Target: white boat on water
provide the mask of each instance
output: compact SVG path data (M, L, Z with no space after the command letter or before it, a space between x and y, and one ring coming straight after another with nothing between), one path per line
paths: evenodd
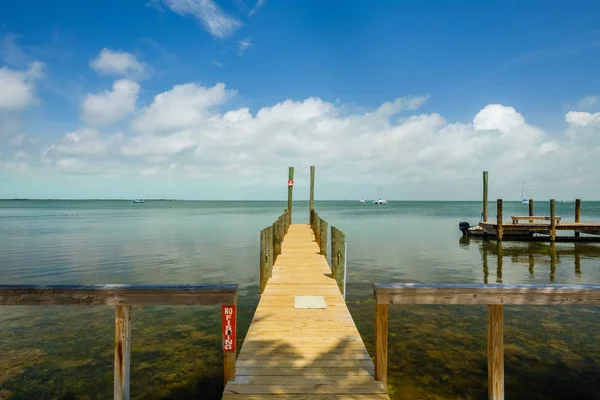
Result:
M144 200L140 199L137 199L133 200L133 203L144 203Z
M521 200L522 198L521 202L523 205L527 205L529 204L529 200L524 196L524 180L523 182L522 189Z
M380 186L378 181L377 194L378 196L376 200L373 201L373 204L387 204L387 200L381 199L383 198L379 195L380 193Z
M363 199L365 198L361 198L359 202L361 203L365 203L367 202Z

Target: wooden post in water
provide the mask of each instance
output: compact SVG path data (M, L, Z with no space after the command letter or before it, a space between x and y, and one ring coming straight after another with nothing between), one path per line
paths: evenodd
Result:
M488 370L488 400L504 400L504 359L503 336L503 305L487 305L487 348Z
M388 353L388 304L376 304L375 307L375 379L381 382L385 385L387 385Z
M503 218L502 214L503 210L502 208L503 206L502 199L498 199L497 202L497 233L497 240L502 240L503 236L503 229L502 222Z
M114 400L129 400L130 376L130 358L131 336L131 306L116 306L115 317L114 363Z
M294 171L294 167L289 167L288 190L288 205L287 209L289 214L288 213L289 224L293 223L292 222L292 205L293 189ZM293 182L290 184L289 182Z
M488 171L483 171L483 222L487 222L488 220Z
M556 217L555 210L555 199L551 199L550 202L550 237L551 241L555 241L556 235L556 220L555 215Z
M533 199L529 199L529 216L534 216L534 201ZM533 220L531 219L530 218L529 223L533 223Z
M327 257L327 253L328 231L328 224L325 220L321 219L320 224L320 244L321 254Z
M314 190L315 170L315 166L310 166L310 189L309 206L310 220L311 226L313 223L313 219L312 221L313 216L314 204Z
M579 223L580 221L580 215L581 203L581 199L576 199L575 202L575 223ZM576 231L575 232L575 237L580 237L580 232Z

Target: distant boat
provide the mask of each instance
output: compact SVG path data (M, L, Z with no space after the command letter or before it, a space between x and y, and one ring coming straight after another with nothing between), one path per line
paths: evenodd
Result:
M379 181L378 183L377 193L378 197L376 201L375 199L373 202L373 204L387 204L387 200L382 199L382 198L380 195L379 197L380 189Z
M133 200L133 203L144 203L144 200L140 199L137 199Z
M523 182L522 189L521 202L523 205L527 205L529 204L529 200L524 196L524 180Z
M365 198L361 198L359 202L361 203L365 203L367 202L363 199Z

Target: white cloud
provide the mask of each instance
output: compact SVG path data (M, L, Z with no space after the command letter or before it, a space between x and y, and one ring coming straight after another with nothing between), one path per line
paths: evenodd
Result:
M89 128L85 128L65 134L61 141L58 142L52 150L54 150L60 153L76 156L100 156L105 154L111 145L120 143L123 139L123 134L119 133L112 135L101 135L97 130Z
M547 198L574 189L572 177L575 170L578 181L594 181L600 157L600 115L572 111L564 117L570 123L566 131L549 133L532 125L514 107L492 103L478 111L470 121L449 121L440 114L414 111L427 100L426 96L402 97L386 102L366 113L348 113L344 105L313 97L298 101L290 99L255 110L245 107L228 107L226 103L235 93L220 83L209 88L189 82L157 95L150 104L135 115L128 134L107 134L88 128L70 132L50 146L44 141L45 149L19 148L14 150L27 151L28 157L9 159L13 164L26 160L29 168L45 168L63 173L106 176L151 177L159 191L168 178L183 182L195 182L205 178L218 184L239 187L250 184L267 186L279 181L290 164L300 169L317 164L324 198L339 198L352 196L338 188L354 188L357 198L370 195L357 189L368 187L379 180L385 182L387 198L416 198L461 199L479 197L479 171L488 169L493 177L493 196L509 198L519 194L522 178L534 183L527 186L535 198ZM590 194L596 188L591 185L587 186Z
M221 83L209 88L190 83L182 85L177 85L171 90L157 95L151 105L142 110L132 124L132 130L139 132L160 132L181 129L191 126L195 126L211 116L213 107L222 104L229 98L234 95L236 91L226 90L225 85Z
M596 125L600 124L600 113L596 113L580 112L571 111L566 114L565 119L567 123L573 126L583 127L586 126Z
M26 135L23 133L13 136L9 141L9 144L14 147L18 147L21 146L24 140Z
M253 45L253 44L250 39L251 38L248 38L238 41L238 46L239 54L242 55L244 54L247 49Z
M145 75L147 71L146 65L138 61L134 54L103 48L97 57L90 61L90 68L101 74L126 76L139 78Z
M223 39L233 34L242 25L240 21L233 17L228 15L212 0L162 0L162 3L174 12L180 15L185 16L191 15L197 19L211 35L217 38Z
M600 97L595 95L589 95L579 100L576 106L577 110L587 110L592 108L598 105L600 105Z
M98 94L88 94L83 101L81 108L83 121L93 125L106 125L114 123L118 121L127 115L135 111L135 107L140 87L138 83L124 79L113 82L112 91L107 90Z
M22 109L36 103L37 99L35 93L35 82L41 78L44 66L43 63L37 61L30 64L28 69L24 71L11 69L4 67L0 68L0 109Z
M57 162L58 167L63 170L72 171L77 171L84 167L87 163L83 161L75 158L67 158L65 159L59 159Z
M255 13L264 5L265 1L266 0L257 0L257 2L255 6L250 12L248 16L252 16Z
M476 130L497 130L503 133L508 133L517 129L525 124L525 120L521 114L517 112L513 107L508 107L498 104L492 104L487 106L478 113L474 119L473 123Z

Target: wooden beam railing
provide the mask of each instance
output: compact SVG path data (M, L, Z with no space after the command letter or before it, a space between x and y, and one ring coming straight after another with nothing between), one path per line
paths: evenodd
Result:
M288 231L291 222L287 208L282 215L270 226L262 230L260 234L260 293L262 294L267 283L272 274L272 269L278 255L281 254L282 245L285 235Z
M131 328L132 306L169 305L222 305L222 340L224 355L224 383L235 378L236 344L237 284L222 284L220 285L50 285L46 286L36 285L0 285L0 306L50 306L71 305L94 306L115 306L114 371L114 400L129 400Z
M311 226L315 235L316 241L319 246L320 253L326 257L327 257L328 231L329 226L327 222L320 217L316 211L311 210L311 216L312 214L311 222L312 220Z
M388 346L388 304L395 304L487 305L488 399L493 400L504 400L504 354L503 341L504 305L600 305L600 285L538 285L520 284L516 285L438 284L374 284L374 294L376 302L375 317L375 379L387 384Z
M331 245L331 264L332 276L336 281L341 293L345 299L346 293L346 238L344 233L332 225L330 229ZM328 222L323 219L313 210L311 210L310 219L310 225L315 235L315 239L319 247L320 253L327 257L328 243L328 232L329 226Z
M331 264L332 276L336 281L342 295L346 298L346 240L344 232L333 226L331 228Z

